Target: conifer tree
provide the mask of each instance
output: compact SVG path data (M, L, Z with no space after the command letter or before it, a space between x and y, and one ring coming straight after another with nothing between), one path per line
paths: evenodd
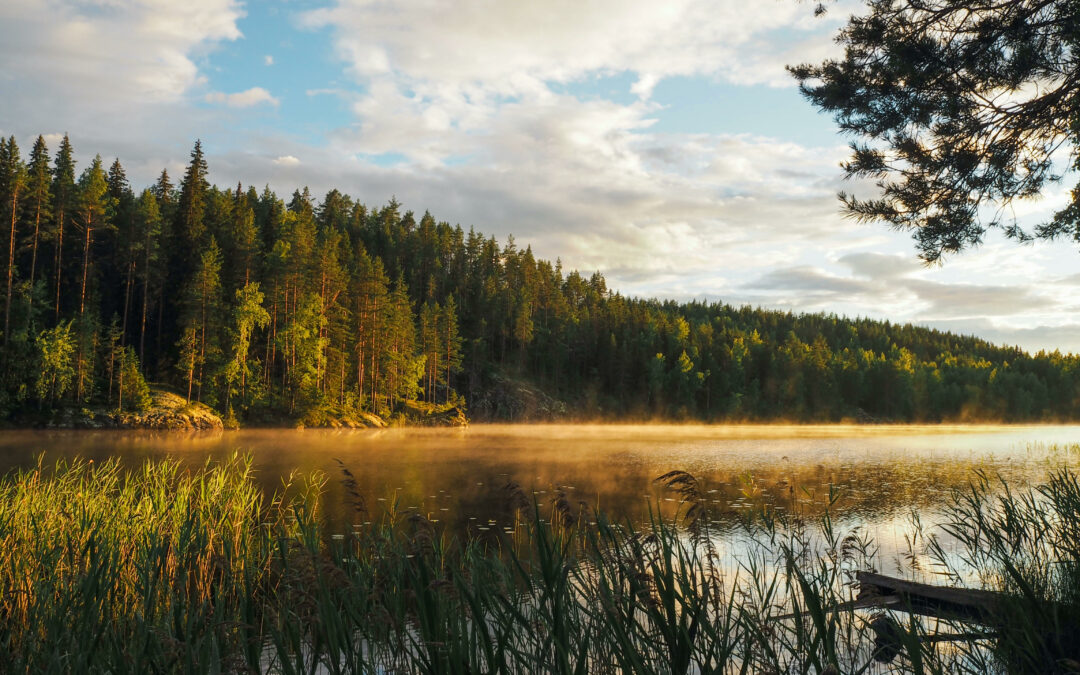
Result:
M177 366L187 379L187 397L190 402L193 392L201 402L208 356L212 358L218 354L220 346L217 340L218 315L221 305L221 253L215 241L212 237L202 252L198 266L184 293L185 300L181 326L181 337L177 344L182 354Z
M10 315L15 264L16 233L19 210L19 202L27 185L27 172L13 134L5 143L0 144L0 193L4 198L3 208L10 216L5 220L9 227L4 326L3 337L4 347L8 345L10 334Z
M50 184L51 180L48 151L44 138L39 134L30 155L30 161L27 168L26 219L33 224L33 232L30 239L31 259L29 278L30 291L28 295L28 301L31 311L34 295L34 289L37 279L37 261L42 221L47 221L51 214Z
M145 361L146 356L145 345L145 336L147 327L150 290L152 285L158 281L156 272L159 261L159 240L161 233L162 218L154 192L148 189L141 192L136 211L136 218L141 234L140 238L142 264L140 272L140 278L142 285L142 296L138 354L140 359Z
M422 305L419 320L419 333L421 350L426 358L424 380L424 400L430 403L435 401L435 386L439 371L440 356L439 321L441 310L438 303L426 302Z
M180 186L175 215L174 235L178 249L173 253L177 255L178 273L182 278L191 275L198 265L207 229L205 219L207 195L209 191L208 168L202 149L201 142L197 140L191 153L189 163Z
M128 320L138 259L140 239L137 235L135 217L135 199L125 172L117 157L109 168L107 181L112 213L110 219L117 234L113 251L115 272L122 276L124 288L120 323L121 335L121 345L127 345ZM119 281L114 278L112 282Z
M442 359L442 367L439 372L442 376L442 383L445 388L446 404L450 403L453 395L452 376L462 370L461 338L459 334L457 305L453 295L449 295L439 316L438 329Z
M368 398L370 409L378 411L380 379L387 309L389 305L389 283L384 271L381 259L369 257L362 249L358 266L355 313L358 393Z
M86 298L89 279L89 270L92 260L93 233L95 229L106 227L105 217L110 205L110 199L107 180L103 167L100 155L98 155L80 177L78 188L78 218L84 234L84 250L81 281L79 310L80 316L85 313Z
M75 178L75 162L73 156L73 150L68 135L64 135L54 161L51 190L54 213L52 237L55 243L54 260L55 306L55 317L58 322L60 318L64 270L63 263L63 252L65 228L73 213L76 209L77 189Z

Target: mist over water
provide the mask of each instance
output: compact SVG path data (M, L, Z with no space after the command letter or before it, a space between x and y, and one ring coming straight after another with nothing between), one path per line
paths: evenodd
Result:
M100 462L115 456L132 468L149 459L175 458L194 466L238 452L251 455L259 484L271 495L293 472L327 474L322 518L332 531L342 531L357 522L375 518L397 498L399 510L415 508L453 533L487 536L512 525L513 510L504 485L513 480L535 496L545 516L558 490L587 519L597 507L614 521L645 519L651 506L667 516L673 515L678 503L653 480L673 468L688 471L705 482L718 533L728 531L748 510L765 505L811 517L820 515L832 489L837 498L830 511L839 527L861 527L890 556L901 546L906 522L914 511L931 520L953 489L965 487L979 470L1018 486L1043 478L1049 468L1080 459L1064 447L1080 441L1080 426L773 426L477 425L464 429L404 429L375 431L271 430L201 433L21 431L0 434L0 471L32 466L41 455L46 465L77 457ZM352 472L369 513L356 513L342 485L341 464Z

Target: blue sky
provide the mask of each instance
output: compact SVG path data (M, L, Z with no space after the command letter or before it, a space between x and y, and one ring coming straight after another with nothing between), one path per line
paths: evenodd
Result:
M604 272L611 286L628 294L716 300L912 321L1038 348L1080 349L1078 250L1068 242L1021 247L991 235L980 249L928 269L920 264L906 235L844 219L835 196L839 188L866 192L871 186L843 183L839 167L847 145L831 121L803 102L783 65L826 58L837 49L831 38L858 0L838 0L824 18L813 17L813 3L790 0L611 0L526 2L353 0L240 2L228 0L7 0L0 4L0 134L14 134L25 148L39 132L53 144L68 131L83 165L96 153L120 158L136 186L148 183L165 166L178 178L195 137L203 139L214 183L268 185L283 195L306 184L318 195L335 186L374 206L396 196L406 207L518 242L571 268ZM1063 202L1067 188L1058 185L1018 215L1034 223Z

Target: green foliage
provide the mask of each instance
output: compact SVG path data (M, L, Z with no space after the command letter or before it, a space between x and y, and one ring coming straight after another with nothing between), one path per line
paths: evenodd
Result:
M1077 70L1075 28L1080 17L1077 3L1065 0L987 0L973 3L962 0L870 0L864 13L852 16L836 37L845 50L842 58L790 68L807 98L820 109L833 114L841 129L857 137L845 169L848 177L876 181L878 197L862 198L840 194L849 213L862 220L881 221L913 233L922 257L928 261L979 244L988 228L1001 228L1007 236L1020 240L1069 236L1080 242L1080 190L1073 190L1069 203L1032 232L1022 229L1010 204L1039 197L1047 183L1060 181L1062 166L1080 167L1077 149L1080 86L1073 75Z
M247 381L253 373L249 355L252 333L257 328L265 328L271 319L263 305L264 297L257 282L248 284L236 291L236 301L233 309L232 334L232 358L225 367L224 378L226 389L226 408L231 410L231 396L240 395L242 400L247 397Z
M35 390L40 403L51 405L63 398L70 390L75 374L73 359L76 349L76 340L72 328L73 321L69 320L54 327L43 331L38 335L35 341L39 357Z
M1077 658L1079 488L1074 475L1062 469L1033 490L1015 493L979 481L953 498L945 523L949 544L931 550L942 571L1003 591L995 618L978 628L953 619L901 622L853 608L852 572L876 564L873 543L824 516L810 524L798 514L759 508L721 535L712 529L708 487L686 472L674 471L659 478L680 499L674 521L653 514L643 525L612 524L600 513L576 513L562 493L546 505L528 499L519 485L509 482L504 491L514 527L476 539L456 539L424 516L390 502L384 512L370 512L352 474L344 466L342 483L357 520L341 532L327 531L317 518L327 479L291 480L267 501L255 481L250 460L235 456L219 464L186 470L176 461L152 462L126 472L116 460L39 466L0 478L0 643L6 672L204 672L209 663L223 672L440 673L861 673L1068 673ZM718 565L718 535L738 541L731 567Z
M270 190L220 189L209 184L201 146L196 147L179 190L164 171L153 187L134 195L118 161L107 171L96 159L75 183L71 144L64 139L57 153L47 196L41 193L46 150L40 143L31 154L31 186L22 193L12 274L10 368L0 380L0 405L7 414L29 409L38 380L31 335L69 323L75 340L73 391L62 394L86 404L116 403L117 370L125 348L134 348L143 377L175 386L194 400L220 407L242 424L245 420L332 423L369 414L405 414L418 401L433 405L466 404L474 416L515 415L514 380L582 418L645 417L712 421L788 419L809 421L1074 420L1080 415L1080 359L1054 352L1035 354L924 328L824 315L799 315L727 305L628 298L610 290L601 274L585 276L533 256L532 251L436 220L429 212L418 219L395 201L372 209L333 189L319 204L302 189L287 204ZM101 317L118 317L115 332L103 336Z
M137 355L131 346L127 346L120 351L117 377L118 407L121 410L129 409L141 412L148 410L151 402L149 387L141 372Z

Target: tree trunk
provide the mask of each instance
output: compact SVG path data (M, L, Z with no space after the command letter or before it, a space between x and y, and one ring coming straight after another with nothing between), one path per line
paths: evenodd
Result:
M125 294L124 305L121 324L121 345L126 347L126 336L128 315L131 296L131 289L133 281L134 260L128 262L128 266L125 287Z
M39 198L35 211L35 216L34 231L32 243L32 256L30 276L30 286L29 307L32 311L34 293L33 292L36 276L36 263L39 234L41 205L41 201Z
M203 385L205 366L206 332L206 309L207 297L206 297L205 288L202 295L201 308L200 352L199 357L199 382L197 395L197 399L201 404L201 396Z
M147 320L147 313L149 282L150 278L149 259L149 233L147 236L144 257L144 280L142 298L142 310L140 324L139 358L145 372L146 365L145 352L145 336Z
M16 221L18 198L17 200L18 190L17 188L13 190L12 201L12 212L9 247L9 256L7 272L6 298L5 309L4 336L4 346L8 344L9 337L10 317L10 310L12 293L14 262L14 254L16 234Z
M84 262L80 298L80 318L84 315L85 309L85 302L88 274L88 268L90 260L90 251L92 232L92 227L91 222L88 218L86 225L86 235L84 249Z
M55 316L56 323L59 323L60 313L60 304L62 280L62 253L64 226L64 211L61 206L57 217L58 229L58 240L55 261L56 291Z

